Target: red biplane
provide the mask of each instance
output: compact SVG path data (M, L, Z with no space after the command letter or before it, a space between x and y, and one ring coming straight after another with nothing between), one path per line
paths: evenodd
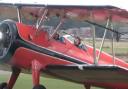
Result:
M110 31L118 35L122 34L115 30L108 25L113 22L126 23L128 22L128 14L127 10L121 9L113 6L105 5L98 5L100 6L81 4L83 5L57 4L49 4L43 1L42 2L26 1L24 2L20 1L16 2L12 2L5 0L0 0L0 19L2 20L0 23L0 69L5 70L12 71L12 75L7 83L0 83L0 89L12 89L20 73L32 73L33 85L33 89L47 89L42 85L40 83L40 74L43 73L57 78L79 83L84 85L86 89L90 89L91 86L95 86L112 89L128 89L128 76L127 78L128 70L128 64L120 59L110 55L102 51L102 45L100 50L95 48L95 25ZM65 22L65 21L69 19L73 19L74 20L86 22L92 25L93 43L93 47L86 45L85 49L80 48L75 45L79 40L75 44L76 38L70 35L62 36L63 40L54 39L55 37L58 31ZM54 28L48 28L44 26L45 21L48 21L52 17L60 18L57 24ZM102 22L107 21L106 27L97 23ZM104 44L104 39L103 41Z

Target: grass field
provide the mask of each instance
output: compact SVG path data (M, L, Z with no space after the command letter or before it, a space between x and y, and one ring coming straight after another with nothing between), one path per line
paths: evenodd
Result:
M41 77L41 84L45 85L47 89L85 89L83 85L73 83L61 80L54 79L46 78ZM21 74L16 83L14 87L14 89L32 89L32 80L31 75L25 74ZM0 83L4 81L8 80L9 76L9 74L0 74ZM101 88L97 88L93 87L90 89L99 89Z
M115 56L116 56L125 60L128 61L128 40L122 40L124 41L120 41L118 42L114 41L114 50ZM108 52L106 53L112 54L112 45L111 40L107 40L109 39L105 40L103 47L103 51ZM96 48L98 48L99 49L101 45L101 39L96 39ZM87 44L92 46L93 42L92 44L92 39L85 39L85 44Z

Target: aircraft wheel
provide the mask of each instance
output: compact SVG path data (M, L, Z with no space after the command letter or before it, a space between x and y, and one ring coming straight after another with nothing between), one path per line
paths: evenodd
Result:
M0 89L9 89L7 87L7 83L1 83L0 85Z
M42 85L37 85L39 86L34 86L33 89L47 89Z

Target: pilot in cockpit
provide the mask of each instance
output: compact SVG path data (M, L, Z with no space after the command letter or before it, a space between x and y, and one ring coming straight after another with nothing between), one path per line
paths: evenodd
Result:
M75 37L74 44L76 46L79 48L85 50L83 51L87 51L87 47L82 43L80 38L79 37Z
M59 33L55 33L53 37L53 39L54 39L63 43L65 43L65 41L64 37L60 36Z

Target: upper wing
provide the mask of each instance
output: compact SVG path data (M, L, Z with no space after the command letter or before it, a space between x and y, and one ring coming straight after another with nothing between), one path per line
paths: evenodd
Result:
M128 10L128 8L127 1L125 0L95 0L97 1L91 0L74 0L76 1L72 0L67 0L69 1L62 0L56 1L56 2L52 0L12 0L14 1L8 0L0 0L0 3L4 4L13 5L22 5L20 4L25 5L29 5L44 6L48 6L53 5L51 6L55 5L68 6L112 6L120 8L127 10Z
M86 2L85 4L85 0L81 0L73 1L71 0L67 2L64 1L66 0L60 0L56 2L54 2L51 0L18 0L11 1L9 0L0 0L0 5L2 6L6 6L4 7L0 7L1 9L5 9L5 7L6 7L6 10L2 10L0 11L2 15L2 11L6 11L6 13L11 13L15 16L17 15L11 12L12 10L14 13L14 9L7 9L7 7L14 7L16 12L16 8L15 7L20 6L22 10L23 13L25 13L25 16L29 18L32 16L37 16L41 17L42 16L41 11L43 11L42 7L43 8L49 8L49 11L50 15L54 15L59 13L59 14L68 16L66 17L73 18L83 20L91 18L90 17L90 11L92 12L94 16L94 20L106 20L107 17L111 14L113 17L113 21L119 21L121 20L123 22L127 20L128 20L128 9L128 5L122 4L118 4L121 3L127 3L126 0L120 0L120 2L118 1L112 0L114 1L106 0L99 1L99 0L95 1L98 3L94 3L94 1L92 0L86 0ZM127 6L127 7L124 8L124 6ZM6 14L9 15L10 17L10 14Z
M80 20L84 21L85 20L89 20L90 18L90 11L93 15L94 19L94 21L106 21L109 16L112 15L112 18L113 22L124 22L124 23L128 22L128 12L124 10L114 7L106 7L108 6L100 7L73 7L59 6L55 7L57 6L49 7L51 6L47 7L48 9L48 15L51 16L55 16L59 14L61 16L66 16L68 18L77 19L75 20ZM29 20L34 19L38 18L36 17L41 17L43 12L45 8L46 7L30 6L22 6L21 9L22 14L25 18ZM15 7L13 6L6 6L0 5L0 18L12 18L10 19L15 18L17 18L17 11Z
M55 3L53 1L47 0L40 0L37 1L33 0L22 0L24 1L18 0L11 1L9 0L0 0L0 20L8 19L12 19L18 21L17 18L17 8L15 7L22 7L20 8L22 16L22 17L25 23L30 22L34 23L37 22L37 18L41 18L45 8L49 9L48 10L47 17L56 16L58 15L62 17L64 16L65 17L68 19L73 19L82 21L89 20L90 20L91 16L91 12L92 13L94 21L93 22L97 23L98 21L101 22L106 22L107 19L110 15L112 18L112 22L119 23L123 24L123 26L127 26L128 20L128 13L127 9L122 8L114 7L117 5L114 5L119 3L125 3L126 0L121 0L121 2L113 1L114 3L116 4L111 4L113 2L108 0L102 0L107 3L102 3L102 1L98 2L100 0L98 0L96 5L92 3L90 2L91 0L88 1L88 0L86 2L81 0L82 1L78 1L74 2L74 0L72 4L69 2L71 1L63 3L62 4L63 0L60 0ZM84 4L79 4L82 3ZM109 3L107 2L109 1ZM79 2L81 3L78 3ZM91 3L88 3L89 2Z
M54 65L52 66L48 66L46 67L46 71L47 73L63 79L68 80L79 83L91 83L95 85L97 82L97 84L100 83L113 84L113 83L117 85L118 87L118 84L123 84L128 88L127 82L128 84L128 79L127 74L128 76L128 70L117 66L104 66L88 65L76 65L66 66Z

